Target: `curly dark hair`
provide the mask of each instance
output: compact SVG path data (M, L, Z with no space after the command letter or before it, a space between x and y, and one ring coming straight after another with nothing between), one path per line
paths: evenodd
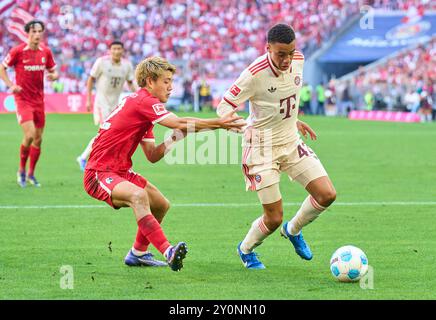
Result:
M283 43L288 44L295 40L295 33L291 26L284 24L277 24L270 28L267 35L267 39L268 43Z

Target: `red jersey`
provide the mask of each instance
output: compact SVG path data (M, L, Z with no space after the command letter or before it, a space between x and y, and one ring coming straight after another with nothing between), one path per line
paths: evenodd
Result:
M32 105L42 105L44 101L44 95L43 91L44 87L44 73L45 69L51 72L55 69L56 65L52 53L50 49L41 45L37 50L33 50L25 43L24 43L11 49L3 62L4 67L15 67L15 72L16 84L22 87L22 92L14 94L16 99L20 100Z
M99 171L123 172L132 168L132 162L131 158L133 154L142 140L154 139L153 132L154 124L173 114L165 109L165 105L143 88L123 99L114 111L112 112L101 126L97 136L92 146L92 150L86 168Z

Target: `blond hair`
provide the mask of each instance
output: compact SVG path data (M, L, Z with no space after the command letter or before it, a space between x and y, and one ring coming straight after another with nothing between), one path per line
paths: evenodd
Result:
M142 88L146 86L146 79L150 78L155 81L166 71L170 71L173 75L176 71L176 66L170 63L166 59L159 57L148 57L139 63L136 68L135 72L135 76L138 86Z

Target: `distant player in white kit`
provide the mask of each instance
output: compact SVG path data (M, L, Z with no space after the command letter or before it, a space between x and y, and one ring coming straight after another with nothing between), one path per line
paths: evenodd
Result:
M301 85L303 81L303 72L304 58L303 54L295 50L295 33L289 25L277 24L268 31L267 53L255 60L240 76L233 85L225 94L217 109L217 113L221 116L237 107L247 100L250 100L250 113L244 135L242 166L247 188L257 192L259 199L263 206L263 215L254 221L244 240L238 246L237 251L245 267L249 269L264 269L265 267L253 250L258 246L281 225L283 218L282 199L279 186L281 172L285 172L291 180L297 181L307 190L309 194L292 220L285 222L281 229L281 235L290 240L299 256L306 260L312 259L312 253L302 236L302 228L318 217L336 199L336 192L321 162L312 150L301 140L298 130L305 138L308 132L312 140L316 140L316 134L307 124L297 119Z
M122 42L118 41L113 41L110 45L110 54L97 59L92 68L87 83L87 111L91 111L92 103L92 89L95 80L96 82L96 93L93 111L95 125L101 125L108 116L115 108L118 104L125 82L127 81L129 88L132 92L137 91L133 83L134 75L133 65L127 60L122 58L124 51L124 46ZM93 137L82 154L76 159L79 164L82 171L84 170L89 155L92 149Z

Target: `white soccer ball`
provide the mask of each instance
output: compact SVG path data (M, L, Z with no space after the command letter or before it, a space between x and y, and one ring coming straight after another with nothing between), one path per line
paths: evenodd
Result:
M342 282L352 282L360 280L368 271L368 260L364 252L360 249L356 247L351 245L347 245L339 248L335 251L330 260L330 269L332 273L335 278Z

